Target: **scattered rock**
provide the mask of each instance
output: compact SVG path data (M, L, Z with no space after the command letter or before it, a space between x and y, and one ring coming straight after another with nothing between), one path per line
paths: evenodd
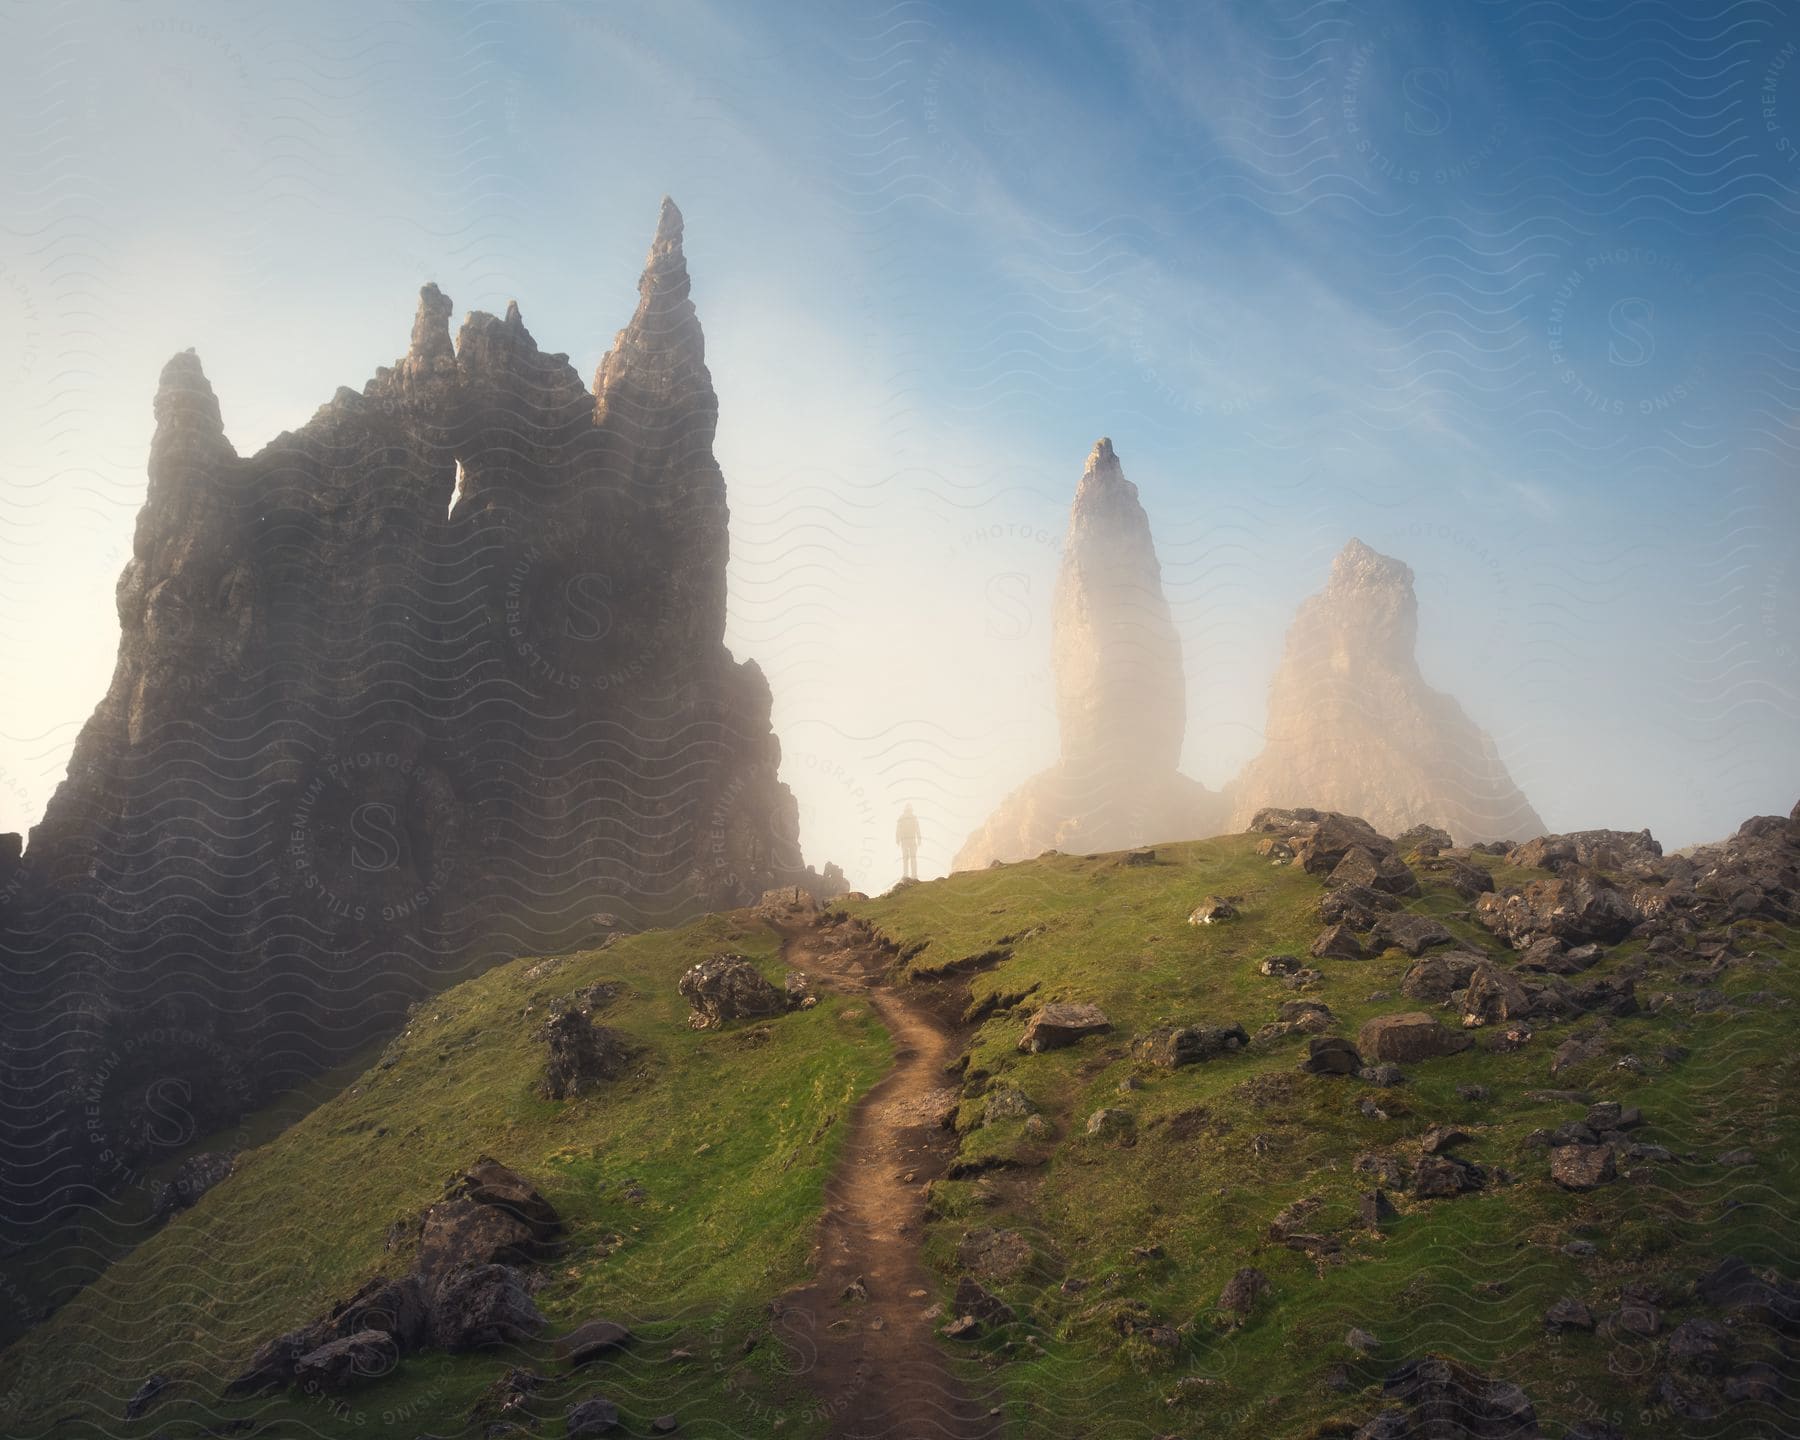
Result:
M1255 1306L1256 1301L1270 1290L1270 1282L1263 1272L1253 1267L1243 1267L1236 1272L1221 1292L1218 1303L1221 1309L1239 1316L1247 1316Z
M157 1217L162 1220L190 1207L204 1194L230 1176L235 1166L235 1155L229 1152L200 1152L186 1158L180 1163L169 1181L157 1186L152 1206Z
M1380 1341L1369 1331L1354 1327L1346 1333L1345 1344L1352 1350L1361 1355L1368 1356L1377 1353L1380 1347Z
M539 1259L562 1226L556 1211L523 1176L490 1157L483 1157L454 1183L444 1199L427 1209L421 1227L417 1263L419 1274L429 1277L461 1266Z
M955 1309L958 1314L973 1317L987 1326L1002 1326L1012 1323L1016 1318L1014 1310L1002 1300L981 1286L972 1276L964 1275L959 1281L955 1295Z
M1211 1060L1249 1046L1250 1038L1241 1026L1165 1026L1156 1028L1132 1042L1132 1056L1137 1063L1170 1069Z
M1382 1225L1397 1217L1397 1212L1380 1187L1363 1193L1359 1202L1360 1221L1365 1229L1379 1231Z
M1083 1002L1054 1002L1040 1007L1031 1017L1018 1043L1018 1049L1023 1052L1036 1053L1072 1045L1086 1036L1111 1030L1110 1020L1098 1006Z
M1412 1176L1412 1193L1415 1198L1447 1198L1482 1189L1486 1181L1485 1171L1480 1167L1452 1155L1428 1155L1419 1157Z
M1420 958L1409 967L1401 983L1401 993L1410 998L1437 1003L1447 1002L1453 993L1467 987L1470 977L1486 957L1471 952L1457 951Z
M383 1331L361 1330L329 1342L299 1358L294 1367L294 1382L304 1388L330 1394L341 1393L355 1384L385 1376L398 1364L399 1353L392 1336Z
M1135 1134L1135 1117L1129 1110L1111 1107L1094 1110L1086 1122L1085 1133L1091 1139L1107 1141L1123 1140Z
M574 1008L553 1013L539 1031L539 1039L548 1047L549 1055L539 1089L546 1098L559 1101L594 1089L623 1073L630 1055L624 1039L616 1031L596 1024L588 1013Z
M1415 959L1431 948L1457 943L1455 937L1443 924L1428 916L1402 912L1379 918L1373 928L1373 941L1377 946L1397 948Z
M1683 1321L1670 1335L1666 1343L1666 1357L1670 1366L1681 1371L1710 1376L1722 1375L1730 1366L1733 1348L1732 1336L1724 1327L1707 1318L1695 1317Z
M1605 877L1580 866L1567 867L1558 878L1532 882L1519 890L1483 894L1475 901L1474 920L1518 949L1525 949L1533 942L1548 935L1573 946L1588 942L1615 943L1626 938L1643 917L1628 895Z
M1023 1090L1011 1085L997 1084L988 1090L983 1101L983 1121L988 1124L1015 1119L1023 1119L1037 1114L1039 1108Z
M1462 1051L1471 1044L1468 1036L1449 1030L1424 1012L1404 1012L1372 1018L1358 1032L1358 1048L1377 1059L1406 1064Z
M1188 914L1188 924L1193 925L1210 925L1238 918L1239 912L1237 906L1226 898L1214 895L1206 897Z
M608 1434L619 1426L619 1413L615 1404L603 1397L592 1397L575 1405L567 1412L565 1420L565 1433L569 1440L586 1440L590 1437Z
M1612 1145L1590 1145L1575 1144L1555 1147L1550 1151L1550 1171L1552 1179L1565 1190L1586 1191L1614 1181L1617 1177L1614 1149Z
M1265 976L1278 977L1290 976L1302 968L1302 962L1297 957L1289 955L1272 955L1265 958L1259 965L1259 972Z
M733 1020L777 1016L788 1009L787 996L764 976L752 961L742 955L722 954L696 964L679 978L678 991L691 1007L690 1025L697 1029L716 1029Z
M1310 948L1310 953L1314 958L1356 960L1366 958L1366 951L1349 926L1342 923L1328 926L1316 938Z
M436 1286L431 1296L430 1343L437 1348L455 1353L529 1341L548 1323L535 1305L520 1270L508 1264L471 1265L453 1272Z
M142 1416L163 1393L169 1384L167 1377L159 1373L148 1377L128 1399L124 1408L124 1419L134 1420Z
M943 1327L940 1333L947 1339L958 1340L972 1340L978 1337L982 1326L976 1316L964 1314L951 1321Z
M1319 1036L1309 1040L1307 1058L1301 1062L1299 1067L1302 1072L1317 1075L1354 1075L1363 1067L1362 1059L1354 1045L1343 1037L1333 1036Z
M1544 1326L1551 1331L1564 1331L1575 1330L1592 1332L1595 1327L1595 1319L1590 1308L1580 1300L1572 1297L1565 1297L1552 1304L1543 1317Z
M1410 1439L1455 1435L1461 1440L1525 1440L1538 1432L1535 1410L1521 1388L1510 1382L1488 1378L1446 1357L1431 1355L1401 1365L1383 1380L1383 1395L1409 1410L1412 1428L1401 1433Z

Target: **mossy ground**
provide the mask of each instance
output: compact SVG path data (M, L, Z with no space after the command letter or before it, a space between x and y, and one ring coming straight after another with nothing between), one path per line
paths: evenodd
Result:
M725 948L752 956L779 983L776 936L744 917L713 916L678 931L643 934L600 952L512 963L428 1002L373 1069L265 1147L245 1153L235 1174L0 1357L0 1434L198 1435L221 1420L253 1419L281 1434L470 1434L470 1406L512 1364L557 1368L534 1350L475 1356L418 1355L339 1405L294 1394L220 1404L217 1394L262 1340L311 1318L375 1273L400 1274L410 1257L386 1249L389 1224L417 1216L457 1171L485 1152L534 1180L565 1218L570 1240L536 1299L557 1333L598 1314L626 1322L644 1339L629 1358L596 1374L564 1377L542 1402L549 1436L572 1401L604 1393L640 1431L648 1417L676 1410L691 1434L713 1425L740 1434L783 1414L783 1435L812 1434L804 1390L778 1345L767 1343L767 1302L804 1278L810 1235L845 1113L890 1063L887 1036L868 1014L836 1003L716 1034L691 1031L675 980L690 963ZM600 1018L640 1047L631 1074L598 1093L560 1104L535 1093L545 1051L533 1035L553 999L609 979L627 989ZM137 1422L121 1421L125 1400L153 1372L172 1380L165 1397Z
M1301 1036L1169 1073L1136 1069L1129 1037L1161 1021L1263 1025L1294 993L1256 969L1268 953L1304 954L1317 929L1318 880L1255 856L1250 836L1158 847L1156 864L1061 856L932 882L848 907L897 943L911 975L964 975L976 1023L965 1069L961 1179L935 1182L925 1250L950 1295L965 1230L1007 1226L1033 1241L1034 1269L998 1289L1022 1318L966 1347L967 1364L990 1368L1017 1435L1345 1435L1379 1404L1379 1377L1398 1359L1436 1350L1523 1384L1553 1437L1578 1419L1607 1414L1632 1435L1669 1434L1669 1419L1645 1408L1658 1338L1546 1334L1543 1310L1571 1294L1606 1313L1623 1283L1654 1279L1675 1291L1723 1252L1789 1268L1800 1172L1791 1004L1800 994L1794 931L1740 924L1740 962L1700 985L1652 970L1639 989L1675 995L1657 1011L1611 1021L1602 1055L1553 1080L1550 1055L1585 1020L1543 1026L1517 1051L1473 1050L1413 1065L1399 1088L1300 1075ZM430 1002L377 1068L243 1162L238 1173L0 1358L0 1432L82 1434L183 1436L224 1416L283 1421L306 1433L472 1434L470 1405L518 1355L408 1358L396 1375L355 1393L341 1416L293 1395L218 1407L212 1396L260 1340L316 1313L371 1273L405 1268L383 1245L388 1223L416 1215L460 1165L489 1152L533 1177L568 1219L572 1240L538 1300L558 1331L598 1313L625 1319L646 1338L634 1355L558 1391L539 1434L557 1436L562 1404L606 1392L640 1434L647 1416L675 1410L686 1434L806 1436L822 1429L784 1347L767 1338L766 1302L800 1280L842 1117L889 1062L887 1037L867 1014L837 1003L712 1035L688 1031L674 981L687 963L723 948L752 954L778 979L775 936L744 917L718 917L554 963L519 961ZM547 1000L608 978L630 987L604 1019L646 1047L638 1074L568 1106L537 1099L535 1029ZM1556 1189L1529 1132L1582 1117L1584 1103L1531 1096L1554 1087L1641 1106L1647 1123L1636 1137L1676 1152L1677 1162L1630 1162L1618 1183L1579 1197ZM1356 1226L1363 1153L1414 1158L1424 1128L1446 1121L1472 1132L1460 1154L1512 1179L1452 1200L1394 1199L1401 1213L1377 1235ZM1399 994L1407 957L1394 951L1367 961L1323 961L1317 990L1349 1036L1370 1015L1426 1007ZM1115 1030L1062 1051L1028 1057L1015 1048L1026 1010L1053 998L1099 1003ZM1054 1126L1036 1141L1019 1120L980 1125L979 1088L995 1078L1023 1088ZM1305 1197L1320 1202L1306 1228L1339 1241L1338 1254L1316 1258L1268 1237L1277 1212ZM1217 1312L1219 1290L1244 1265L1263 1269L1273 1288L1242 1324ZM1479 948L1496 949L1448 889L1411 901ZM123 1398L152 1371L178 1382L141 1422L121 1423ZM1104 1105L1134 1112L1134 1143L1088 1140L1085 1117ZM1189 927L1188 909L1212 893L1238 897L1239 919ZM1361 1358L1343 1343L1352 1325L1378 1336L1379 1351ZM1742 1415L1682 1434L1760 1434ZM1631 963L1636 945L1610 950L1598 973ZM1149 1321L1174 1328L1174 1345L1145 1339ZM1470 1081L1489 1088L1490 1100L1459 1098ZM1754 1164L1719 1163L1746 1147Z
M1612 1021L1601 1057L1552 1079L1551 1053L1588 1020L1543 1026L1517 1051L1473 1050L1408 1066L1408 1084L1393 1088L1299 1074L1303 1035L1169 1073L1133 1066L1128 1038L1161 1021L1243 1024L1252 1034L1296 994L1257 970L1269 953L1307 954L1322 888L1311 875L1255 856L1251 836L1156 847L1157 864L1129 865L1122 856L1053 857L919 886L850 907L896 941L918 974L982 965L970 978L972 1006L999 1005L971 1039L967 1074L1021 1087L1055 1125L1052 1140L1031 1141L1019 1119L981 1127L978 1103L965 1103L962 1163L974 1176L937 1185L929 1253L948 1279L960 1234L978 1225L1013 1228L1033 1240L1040 1261L1028 1279L999 1289L1027 1323L981 1342L1023 1433L1078 1436L1105 1432L1293 1436L1346 1432L1379 1406L1379 1377L1399 1359L1436 1350L1524 1384L1551 1435L1580 1419L1610 1415L1631 1434L1664 1434L1670 1418L1645 1405L1657 1339L1547 1334L1541 1318L1552 1301L1573 1294L1605 1314L1623 1283L1651 1278L1675 1291L1723 1252L1791 1268L1800 1157L1791 1007L1800 990L1792 930L1740 925L1737 949L1753 953L1712 983L1713 996L1654 972L1639 988L1677 995L1663 1010ZM1529 1132L1583 1118L1585 1103L1531 1097L1554 1088L1640 1105L1648 1122L1634 1137L1675 1151L1678 1163L1632 1162L1620 1182L1582 1196L1557 1189ZM1371 1151L1415 1159L1423 1129L1450 1121L1473 1135L1459 1154L1515 1178L1451 1200L1393 1199L1402 1213L1377 1236L1358 1227L1358 1197L1374 1183L1353 1162ZM1408 957L1395 950L1370 960L1313 962L1327 978L1305 996L1328 1003L1348 1036L1377 1013L1433 1008L1400 994ZM1047 1000L1094 1001L1109 1013L1114 1033L1036 1057L1017 1052L1026 1012ZM1309 1196L1322 1204L1304 1228L1338 1238L1340 1255L1317 1260L1268 1236L1282 1208ZM1227 1324L1216 1297L1240 1266L1263 1269L1273 1289L1244 1324ZM1453 891L1431 886L1411 907L1437 916L1474 948L1497 949ZM1103 1105L1134 1112L1135 1144L1088 1140L1085 1119ZM1121 1334L1115 1319L1128 1310L1178 1328L1173 1351ZM1185 924L1187 911L1209 893L1239 897L1240 918L1206 928ZM1753 1434L1769 1413L1683 1423L1688 1433ZM1381 1350L1363 1359L1344 1344L1352 1325L1376 1334ZM1611 949L1595 974L1628 965L1640 946ZM1501 885L1542 877L1485 859ZM1748 1146L1753 1166L1720 1165L1720 1155ZM1598 1247L1588 1260L1562 1250L1582 1238ZM1491 1100L1458 1098L1465 1083L1487 1086ZM1325 1384L1338 1364L1348 1365L1348 1390Z

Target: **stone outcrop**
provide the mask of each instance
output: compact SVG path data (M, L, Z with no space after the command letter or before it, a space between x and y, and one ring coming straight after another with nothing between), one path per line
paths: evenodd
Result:
M1009 794L959 851L952 868L964 870L1031 858L1050 848L1081 853L1122 849L1152 841L1198 838L1218 832L1224 813L1220 797L1177 770L1186 726L1185 676L1180 641L1171 618L1147 516L1108 439L1102 438L1090 454L1072 505L1054 604L1052 645L1061 746L1060 760Z
M1411 568L1353 539L1335 559L1326 588L1301 606L1271 687L1265 748L1228 787L1233 830L1245 828L1259 809L1271 806L1313 806L1361 816L1386 835L1422 825L1443 827L1460 844L1540 835L1544 825L1507 774L1492 740L1471 721L1455 700L1427 686L1416 660L1417 607Z
M25 1225L87 1184L122 1185L159 1159L159 1134L207 1132L393 1027L409 1002L498 959L592 944L596 914L641 926L749 901L774 886L819 883L800 861L796 802L779 779L769 686L754 661L737 662L723 643L728 520L724 479L711 451L718 410L689 288L679 211L666 200L632 315L587 388L562 354L542 351L517 312L469 314L452 340L450 298L426 285L405 355L247 458L226 438L218 399L193 351L176 355L161 373L145 503L117 594L122 636L114 675L20 864L0 847L7 882L0 945L0 1214ZM181 1125L156 1120L158 1097L180 1096Z

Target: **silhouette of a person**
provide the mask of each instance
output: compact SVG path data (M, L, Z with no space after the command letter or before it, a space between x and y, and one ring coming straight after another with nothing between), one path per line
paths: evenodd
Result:
M920 839L920 826L910 803L905 806L896 826L896 838L903 857L903 878L917 880L917 858Z

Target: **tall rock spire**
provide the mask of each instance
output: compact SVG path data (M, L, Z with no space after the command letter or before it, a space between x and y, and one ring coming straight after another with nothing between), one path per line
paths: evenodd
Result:
M1173 770L1178 763L1185 730L1185 679L1180 645L1162 589L1160 565L1136 486L1125 476L1109 438L1101 438L1090 453L1072 505L1055 600L1053 650L1063 764L1101 771L1119 768Z
M661 602L666 630L682 641L717 643L723 635L726 605L725 572L729 543L726 486L712 449L719 407L704 357L704 339L694 305L683 247L683 218L672 200L665 197L638 289L638 307L597 368L594 382L593 421L600 434L604 469L612 483L661 516L678 540L667 594Z
M1471 721L1454 699L1427 686L1416 660L1418 612L1413 573L1407 565L1353 538L1335 558L1324 590L1303 603L1289 632L1283 658L1271 686L1264 752L1232 783L1233 827L1242 827L1264 806L1307 806L1359 815L1389 835L1420 823L1445 827L1460 844L1543 834L1543 823L1509 776L1492 740Z
M1222 811L1217 797L1177 770L1185 729L1185 684L1180 642L1161 586L1161 572L1147 516L1107 437L1093 446L1073 500L1054 604L1053 653L1061 743L1059 762L1009 794L959 851L953 868L967 869L1030 858L1049 848L1091 851L1122 848L1151 841L1199 838L1214 833Z

